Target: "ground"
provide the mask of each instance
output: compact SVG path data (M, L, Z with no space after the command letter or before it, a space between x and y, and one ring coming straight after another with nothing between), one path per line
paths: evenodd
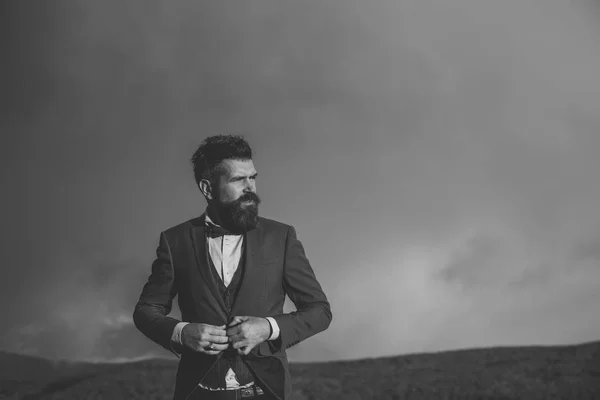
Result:
M380 399L452 399L456 400L527 399L560 399L587 400L600 399L600 341L577 345L557 346L500 347L405 355L391 357L320 363L297 363L290 365L293 382L293 400ZM159 359L117 364L106 364L59 362L17 354L0 353L0 398L29 400L62 399L66 400L95 399L172 399L176 361Z

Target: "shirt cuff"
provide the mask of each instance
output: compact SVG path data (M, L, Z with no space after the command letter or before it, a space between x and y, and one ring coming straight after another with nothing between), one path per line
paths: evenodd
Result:
M272 332L271 336L267 339L270 340L274 340L278 338L280 333L280 329L275 319L271 317L266 317L266 318L269 322L271 326Z
M187 322L179 322L175 327L172 332L171 341L178 344L183 344L181 336L183 328L189 323Z

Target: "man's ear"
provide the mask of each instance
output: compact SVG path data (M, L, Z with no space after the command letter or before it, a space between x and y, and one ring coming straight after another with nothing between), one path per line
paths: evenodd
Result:
M198 186L200 190L207 200L212 200L213 198L213 189L211 183L206 179L202 179L198 184Z

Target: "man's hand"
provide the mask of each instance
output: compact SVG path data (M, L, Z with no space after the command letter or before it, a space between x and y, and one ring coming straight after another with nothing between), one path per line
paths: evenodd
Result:
M246 316L235 316L228 326L227 331L227 335L234 349L237 349L238 354L248 355L253 348L269 338L271 328L269 321L265 318Z
M194 351L210 355L215 355L228 348L228 337L225 329L225 325L217 326L200 323L189 323L183 329L181 335L182 344Z

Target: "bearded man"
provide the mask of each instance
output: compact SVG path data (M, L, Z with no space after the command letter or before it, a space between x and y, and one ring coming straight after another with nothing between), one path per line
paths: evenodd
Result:
M256 192L257 172L252 160L252 150L242 136L218 135L204 139L192 157L195 180L208 205L202 215L161 232L155 260L132 316L136 327L150 339L180 357L173 400L211 399L220 400L255 399L259 400L288 399L292 393L286 349L328 328L332 318L330 305L316 277L293 227L258 215L258 207L261 201ZM183 321L169 316L176 294ZM286 294L296 307L296 311L284 314L283 309Z

